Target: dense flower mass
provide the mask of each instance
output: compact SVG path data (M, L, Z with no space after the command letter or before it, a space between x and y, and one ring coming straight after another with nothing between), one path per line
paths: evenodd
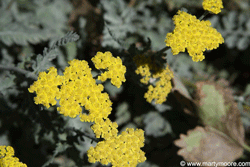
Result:
M91 73L91 69L86 61L74 60L68 62L70 66L65 68L63 77L57 74L57 70L53 67L50 68L47 73L43 72L40 73L37 81L28 89L31 93L36 92L35 103L44 105L48 108L52 105L56 105L57 102L55 98L59 100L60 107L56 108L62 115L74 118L79 115L82 122L95 122L91 127L97 138L103 137L104 141L98 143L95 148L92 147L88 152L89 162L94 162L99 161L103 164L113 163L112 164L117 167L124 166L136 166L137 164L146 160L145 153L140 149L144 144L144 135L142 130L128 130L120 135L118 136L117 123L110 121L108 117L112 110L111 106L112 104L107 93L102 92L104 88L102 84L97 84ZM104 53L98 52L96 56L92 59L97 69L106 69L106 71L97 78L104 82L107 78L111 78L111 83L119 88L125 80L124 75L126 71L126 67L122 65L122 62L120 58L114 58L110 52L106 52ZM82 107L89 111L89 114L82 113Z
M137 68L135 72L136 74L140 74L142 76L141 83L146 84L148 84L151 77L152 78L157 79L156 84L155 86L151 85L148 86L148 90L145 94L144 96L149 103L151 103L155 98L155 103L157 104L161 104L166 101L166 98L170 92L172 88L171 82L171 78L173 78L173 72L169 70L168 65L164 70L159 67L155 65L155 64L150 58L143 55L138 55L136 56L135 56L133 60L134 60L137 66Z
M50 105L54 106L57 102L56 103L55 97L58 96L59 92L58 86L62 84L63 80L63 77L57 75L57 69L53 67L51 67L48 73L44 72L40 72L38 78L38 80L32 85L31 85L29 89L28 89L30 93L36 92L37 96L34 98L35 104L42 104L48 108L50 107Z
M150 79L151 75L150 69L153 70L151 69L158 70L154 68L156 68L151 61L150 57L147 57L143 55L138 55L133 58L133 59L137 66L137 70L136 68L135 73L139 75L139 73L142 77L140 81L141 83L148 84L148 83Z
M223 43L225 41L224 40L220 33L215 29L209 26L211 25L210 21L201 21L199 20L194 16L183 11L178 11L177 15L174 16L173 19L175 26L175 28L173 32L167 34L165 42L166 42L166 46L170 46L174 55L178 54L180 52L185 52L186 48L189 54L192 58L192 60L196 62L201 61L205 58L203 54L203 53L206 49L208 50L212 50L218 48L219 44Z
M18 161L20 160L16 157L12 157L14 156L14 149L10 146L0 146L0 167L27 167L27 165L21 162Z
M66 116L75 117L80 114L81 120L84 121L93 121L98 118L107 118L110 113L112 109L111 106L112 102L110 101L107 93L102 93L104 88L102 84L97 84L91 73L91 69L86 61L82 60L83 61L77 60L73 60L69 62L70 66L65 68L64 75L64 82L61 87L60 92L60 100L58 110L62 114ZM81 113L82 109L81 106L85 106L85 109L89 111L89 115L83 114Z
M102 84L97 84L91 73L91 69L86 61L82 60L73 60L69 62L70 66L65 68L64 74L63 76L57 75L57 68L51 67L48 71L48 73L44 72L39 73L38 80L28 89L30 93L36 92L37 95L34 99L36 104L43 104L48 108L52 105L56 105L57 101L55 99L60 99L59 103L60 107L57 108L59 112L65 116L69 116L73 118L80 114L81 120L90 122L100 118L106 119L111 112L112 108L111 109L112 102L111 102L107 93L102 93L104 88ZM98 52L96 56L92 59L98 69L100 68L104 69L106 68L109 70L100 76L107 76L115 86L120 87L122 81L126 81L124 75L126 71L125 65L124 67L120 58L114 58L110 52L106 52L105 54ZM89 110L89 115L81 114L83 105L88 112ZM106 55L106 58L102 57Z
M222 0L203 0L203 3L202 3L204 10L206 10L215 13L213 14L217 14L220 13L222 8L223 8Z
M91 68L89 68L88 64L85 60L79 61L81 60L76 60L69 61L70 66L65 68L64 75L62 76L57 75L57 70L53 67L50 68L48 73L44 72L40 72L38 80L29 88L30 93L36 92L35 103L44 105L48 108L50 103L52 106L56 104L55 98L60 99L59 104L61 105L57 109L62 115L74 118L80 114L82 121L93 121L98 118L107 118L110 113L112 109L111 107L112 103L109 99L108 93L102 93L103 89L103 85L99 84L96 84L95 79L93 79L91 72ZM89 111L89 115L82 114L82 105ZM60 89L58 88L60 85Z
M112 122L107 118L106 120L100 119L96 119L95 124L92 125L91 128L95 134L97 139L101 137L105 139L106 140L107 140L113 137L116 137L118 132L117 128L118 126L116 122Z
M113 137L108 140L106 140L99 142L95 148L91 147L90 148L87 152L89 158L89 162L95 163L95 162L99 161L106 166L109 162L110 163L115 167L136 167L138 163L144 162L146 159L145 154L140 148L144 146L144 134L143 130L139 129L135 130L135 132L133 128L127 128L126 131L122 132L119 136Z
M172 71L169 70L168 66L163 70L162 70L151 77L158 79L159 77L159 81L157 81L155 86L150 85L148 88L148 90L145 94L144 96L149 103L154 99L156 99L156 104L161 104L167 100L166 98L167 96L170 92L172 88L171 82L171 78L173 78L173 74Z
M108 70L106 71L99 76L98 75L98 80L100 80L103 82L107 80L108 78L111 79L111 83L117 87L119 88L121 86L122 82L125 82L126 80L124 76L124 75L126 71L126 68L123 64L122 66L122 61L119 56L118 58L113 57L111 52L107 52L103 53L101 52L97 52L96 56L92 58L92 60L94 63L96 68L99 69L104 69Z

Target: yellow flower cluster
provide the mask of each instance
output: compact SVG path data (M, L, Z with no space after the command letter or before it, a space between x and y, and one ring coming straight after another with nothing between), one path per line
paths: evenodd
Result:
M18 161L20 160L16 157L12 157L14 156L14 149L10 146L0 146L0 167L27 167L27 165L21 162Z
M170 92L172 88L171 82L171 78L173 78L173 74L172 71L169 70L168 66L163 70L161 70L161 71L157 73L152 76L154 78L159 78L159 81L156 82L156 86L154 88L151 84L148 88L148 91L146 92L144 96L150 104L153 99L156 99L156 104L161 104L167 100L166 98L167 96Z
M123 81L124 83L126 80L124 76L124 75L126 71L126 67L123 65L122 66L122 61L119 56L118 58L113 57L111 52L107 52L103 53L101 52L97 52L96 56L92 58L92 60L94 63L96 68L99 69L107 69L107 71L106 71L99 76L98 75L98 80L100 80L103 82L107 80L109 78L111 79L111 83L117 87L118 89L121 85Z
M175 26L175 28L173 32L167 34L165 42L166 42L166 46L170 46L174 55L178 54L180 52L185 52L186 47L189 54L192 58L192 60L196 62L201 61L205 58L203 54L203 53L206 49L209 50L215 49L221 44L225 41L224 40L220 33L215 29L209 26L211 25L210 21L201 21L199 20L194 16L183 11L178 11L177 15L174 16L173 19Z
M91 122L98 118L107 118L110 113L112 109L111 107L112 103L109 99L108 93L102 93L104 87L100 84L96 84L96 82L93 78L91 72L91 68L89 68L88 63L83 60L81 61L76 59L69 62L70 66L65 68L64 75L64 82L61 87L60 92L60 107L57 108L60 113L66 116L69 116L73 118L80 114L81 121L86 121ZM89 111L89 115L83 114L81 113L82 109L81 106L85 106L85 109Z
M126 129L126 132L122 132L121 135L117 135L119 130L117 130L118 126L116 122L112 122L108 119L110 118L102 119L99 118L95 120L95 124L92 125L91 128L94 132L97 138L103 137L105 139L98 143L95 148L91 146L87 153L89 162L92 163L98 162L98 161L104 165L111 163L115 167L136 167L138 163L144 162L146 159L145 154L140 148L144 146L144 131L138 128L135 132L133 128Z
M154 98L156 100L156 104L161 104L166 101L166 98L170 92L172 88L171 82L171 78L173 78L173 72L169 70L168 65L165 69L161 69L155 65L156 64L151 61L150 57L146 57L143 55L138 55L133 58L133 59L137 66L137 68L135 72L136 74L140 74L143 78L139 81L144 84L148 84L150 78L158 79L155 86L150 85L148 86L148 90L145 94L144 96L149 103L151 103ZM154 73L150 72L154 70Z
M38 95L34 98L35 104L42 104L48 108L49 108L51 103L52 107L54 105L57 103L55 99L56 96L58 96L59 92L58 86L62 84L63 79L62 76L58 76L57 73L57 69L53 67L51 67L48 73L44 72L40 72L38 78L38 80L32 85L31 85L29 89L28 89L30 93L36 92L37 94Z
M70 66L65 68L64 75L62 76L57 75L57 70L53 67L50 68L48 73L44 72L41 72L37 81L28 89L30 93L36 92L37 96L35 99L35 104L42 104L49 108L51 103L52 106L56 104L55 98L60 99L59 104L61 105L57 109L62 115L74 118L80 114L83 121L93 121L97 118L106 118L110 114L112 109L111 106L112 102L110 101L107 93L101 93L104 89L102 84L97 85L91 74L91 70L89 67L87 62L83 60L82 61L74 59L76 60L69 61ZM82 114L82 110L81 106L85 106L85 109L89 111L90 114L87 116L86 114ZM60 85L60 89L58 88Z
M92 125L91 128L95 134L97 139L98 138L102 137L106 140L108 140L113 137L116 137L118 132L117 128L118 126L116 122L111 122L107 117L104 121L101 117L101 119L96 119L95 124Z
M203 0L203 3L202 3L204 10L206 10L215 13L213 14L217 14L220 13L222 8L223 8L222 0Z
M111 163L115 166L136 166L138 162L142 162L146 160L145 153L140 149L144 144L144 135L143 130L128 130L129 134L122 133L122 135L118 136L117 123L111 122L108 116L111 112L112 108L111 107L112 104L107 93L102 93L104 88L102 84L97 84L91 73L91 69L86 61L74 60L69 61L70 66L65 68L63 76L58 76L55 68L51 67L48 72L41 72L37 81L28 89L31 93L36 92L35 103L44 105L49 108L57 103L55 99L60 99L59 104L61 105L57 109L62 115L74 118L79 114L82 122L95 122L91 127L97 138L103 137L104 141L98 143L97 148L91 148L88 152L89 162L94 162L99 161L103 164ZM110 78L113 85L120 87L125 80L124 75L126 71L126 67L122 65L122 62L120 58L114 58L110 52L103 53L98 52L96 56L92 59L97 69L107 69L107 71L97 78L104 82L108 78ZM85 109L89 111L89 114L83 114L81 107L85 107ZM99 150L97 155L93 150ZM116 156L119 149L119 157ZM107 158L99 158L104 155ZM99 149L103 150L100 155ZM122 140L124 144L119 144ZM114 144L117 147L113 148Z
M133 59L137 66L137 70L136 68L135 73L139 75L139 74L143 77L140 80L141 83L148 84L149 79L150 81L151 74L150 69L158 70L159 69L154 69L157 67L152 64L154 63L151 63L151 61L150 57L147 57L143 55L138 55L133 58Z
M69 62L70 66L65 68L64 74L63 76L57 75L57 71L55 67L51 67L48 72L41 72L37 81L28 89L30 93L36 92L35 103L45 105L48 109L52 104L52 106L57 104L55 98L60 99L59 104L61 106L56 109L65 116L69 116L73 118L80 114L81 120L91 122L98 118L102 118L106 119L111 112L112 108L111 109L112 102L111 102L107 93L102 93L104 88L102 84L97 84L91 73L91 69L86 61L82 60L73 60ZM120 58L114 58L110 52L106 52L105 54L98 52L96 56L92 59L95 64L98 68L102 68L106 67L109 69L106 72L113 82L116 86L120 87L122 81L126 81L124 75L126 71L125 65L124 67ZM88 112L89 110L89 115L83 114L81 113L83 105ZM99 55L108 55L107 58L101 57ZM103 65L99 62L104 62L104 67ZM110 61L114 61L113 63Z
M144 162L146 159L145 154L140 148L144 146L144 134L143 130L139 129L134 130L133 128L127 128L125 132L124 130L119 136L113 137L108 140L103 141L99 142L95 148L91 147L90 148L87 153L89 158L89 162L96 163L94 162L100 161L102 164L107 165L108 163L112 163L113 167L136 167L138 163Z

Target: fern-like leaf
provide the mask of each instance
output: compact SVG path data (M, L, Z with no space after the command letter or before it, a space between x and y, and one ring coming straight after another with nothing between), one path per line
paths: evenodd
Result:
M1 42L2 42L8 46L10 46L14 44L23 45L28 45L28 42L32 44L36 44L42 41L44 41L49 39L54 36L53 35L51 32L39 30L33 28L27 27L21 24L13 23L11 23L7 25L0 31L0 38Z
M230 11L228 14L222 17L221 21L220 23L220 19L218 16L214 16L210 19L213 26L215 28L221 33L225 40L225 44L226 44L229 49L230 47L230 49L235 47L240 50L242 51L248 48L250 43L250 18L247 17L246 14L242 13L239 13L235 11Z
M45 47L43 51L43 55L39 54L36 58L36 61L32 61L33 63L32 67L34 71L33 73L37 73L43 71L44 71L47 69L51 66L52 66L51 61L57 57L58 52L56 49L61 46L65 45L70 42L74 42L78 40L79 39L79 35L70 31L72 32L68 32L65 36L58 40L53 43L51 47L47 48Z
M149 38L152 40L152 49L159 49L165 46L164 42L166 35L172 27L172 22L170 17L168 17L166 13L163 14L156 11L153 11L147 8L148 5L158 4L160 2L154 2L150 0L146 1L142 1L138 2L138 4L133 7L129 7L124 1L116 0L106 0L101 2L105 11L104 15L104 19L106 23L103 32L103 37L102 46L106 47L107 46L111 46L114 48L124 48L128 49L131 44L137 42L139 36L143 37L145 41Z

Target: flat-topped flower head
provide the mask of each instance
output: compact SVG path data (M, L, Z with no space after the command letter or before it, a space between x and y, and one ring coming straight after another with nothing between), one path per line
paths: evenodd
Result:
M136 167L137 164L140 163L144 162L146 159L145 154L140 148L144 146L144 131L140 129L135 130L131 128L127 128L126 131L122 132L119 136L112 137L107 140L102 141L97 143L96 147L90 147L90 148L87 152L88 157L90 163L100 162L104 165L111 163L113 167L124 167L122 166Z
M202 3L204 10L210 11L211 12L215 14L216 14L220 13L222 8L223 8L222 0L203 0L203 3Z
M38 80L34 82L34 84L30 86L31 87L27 90L31 93L36 92L37 96L34 98L35 104L42 104L48 108L51 106L49 105L53 106L56 105L57 102L56 102L55 98L59 96L59 91L58 86L62 84L63 80L63 77L58 75L57 74L57 69L53 67L52 67L48 69L48 73L44 72L40 72L38 78Z
M109 98L108 94L102 92L104 88L102 84L97 84L91 73L91 69L88 64L86 60L75 60L69 61L69 66L65 68L63 76L58 75L56 68L52 67L47 72L40 72L39 75L38 80L33 83L28 90L32 93L36 92L37 95L34 99L36 104L42 104L48 108L52 105L56 105L57 102L55 98L59 100L59 104L60 106L56 108L62 115L74 118L79 115L82 121L86 121L91 122L98 118L102 118L106 119L111 112L112 108L111 107L112 103ZM88 115L82 113L82 107L89 111Z
M161 104L167 100L166 98L172 89L171 80L173 77L173 73L168 67L168 66L164 69L162 69L155 64L156 63L152 61L150 57L147 57L143 55L136 55L133 59L137 67L135 71L135 73L142 76L142 79L139 81L144 84L149 84L150 77L159 80L155 82L157 83L154 87L151 83L148 87L148 91L145 93L144 98L146 98L147 102L151 103L153 101L151 100L156 100L156 104Z
M20 160L16 157L14 157L14 149L10 146L0 146L0 167L27 167L27 165L21 162L18 161Z
M117 136L118 130L117 131L118 126L116 122L111 122L108 118L104 120L102 118L100 119L95 120L95 124L92 125L91 128L92 129L96 136L96 138L100 138L101 137L105 139L106 140L111 139L109 138L115 137Z
M61 86L60 93L60 102L59 100L60 107L57 108L59 112L65 116L69 116L73 118L80 114L81 121L85 121L90 122L94 121L96 117L106 118L111 112L111 102L107 94L102 92L104 88L101 84L97 84L91 73L91 69L88 64L85 60L76 60L76 59L69 62L70 66L65 68L64 75L64 82ZM84 108L89 111L88 115L82 113L82 107L86 107Z
M212 50L218 48L220 44L224 43L224 39L218 31L212 27L210 27L211 25L210 21L201 21L194 16L183 11L178 11L176 15L173 17L174 25L175 23L175 28L173 32L167 34L165 42L166 46L170 46L172 50L173 55L177 55L180 52L185 52L186 48L193 61L198 62L198 61L202 61L205 57L203 53L206 49L208 50Z
M161 104L167 100L167 97L170 92L172 88L171 80L173 77L173 73L167 66L166 68L153 75L152 78L159 79L156 83L155 86L151 85L148 86L148 91L145 93L144 98L146 98L147 102L151 103L154 99L156 104Z
M97 69L103 69L107 70L99 76L98 75L98 80L100 80L103 82L107 80L107 79L111 79L111 83L118 88L121 86L122 82L124 82L126 81L125 76L126 71L126 67L122 64L122 60L118 56L117 58L113 57L111 52L107 52L103 53L101 52L97 52L97 54L91 59Z
M103 93L104 88L102 84L97 84L91 73L91 69L86 61L73 59L75 60L69 61L69 66L64 69L63 76L59 76L55 68L51 67L48 73L44 72L40 72L38 79L34 84L30 86L29 91L30 93L36 92L37 96L35 99L36 104L42 104L49 108L50 104L55 105L56 103L55 98L59 100L60 107L56 108L62 115L74 118L79 115L81 121L86 122L95 122L91 127L97 138L103 137L104 141L99 142L95 148L91 147L88 151L89 162L93 163L98 161L105 165L112 163L114 167L118 167L127 166L134 167L139 163L146 161L145 153L140 148L144 146L144 134L143 130L138 130L128 129L120 135L118 137L118 124L115 122L111 122L108 116L111 112L112 108L111 107L112 104L107 93ZM107 78L111 78L111 83L119 88L122 82L126 82L124 75L126 71L126 67L122 65L122 62L120 58L114 58L110 52L106 52L104 53L98 52L96 56L92 59L97 69L105 69L106 71L98 77L101 81L105 81ZM88 114L82 113L82 107L86 107L84 108L90 112ZM6 154L6 150L1 151L1 146L0 148L0 157ZM9 150L9 155L14 155L14 151Z

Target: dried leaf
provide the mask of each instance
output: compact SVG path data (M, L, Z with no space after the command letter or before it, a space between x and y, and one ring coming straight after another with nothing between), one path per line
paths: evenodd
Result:
M198 112L203 124L205 125L205 128L197 127L193 130L188 131L187 135L181 134L179 139L174 142L176 146L182 147L178 152L178 155L181 155L186 161L201 162L231 162L239 158L243 154L244 136L244 130L240 115L239 109L237 108L237 104L234 100L232 91L229 87L229 82L223 79L215 82L215 78L208 81L201 81L196 83L197 88L195 102L199 108Z
M180 80L177 75L174 75L174 78L172 80L174 85L172 89L173 93L175 91L177 91L186 98L190 100L192 100L192 99L188 91L185 86L184 86Z
M241 147L237 144L233 142L232 141L229 137L218 131L211 128L205 128L197 126L196 128L187 132L187 135L182 134L180 135L180 139L174 141L175 145L182 148L176 153L179 155L183 157L186 161L197 162L231 162L240 157L243 153L243 148Z
M237 107L237 103L234 101L233 94L232 90L228 87L228 83L224 80L220 80L219 82L211 81L207 81L197 82L196 85L197 86L196 101L197 106L201 109L198 111L203 124L206 126L210 126L220 131L236 141L241 144L244 144L244 130L240 115L240 111Z
M200 82L196 84L197 86L197 92L199 93L200 99L198 105L200 109L199 111L199 115L202 120L203 124L211 126L219 130L223 130L223 126L221 121L222 117L226 115L226 107L224 104L224 100L222 94L221 95L219 91L217 91L213 85L204 84L201 82Z
M184 109L184 111L186 114L193 115L196 111L195 106L193 102L193 100L185 86L182 83L176 74L174 74L174 79L173 77L172 82L173 88L171 90L174 95L181 105L183 105ZM171 71L173 71L172 69Z

